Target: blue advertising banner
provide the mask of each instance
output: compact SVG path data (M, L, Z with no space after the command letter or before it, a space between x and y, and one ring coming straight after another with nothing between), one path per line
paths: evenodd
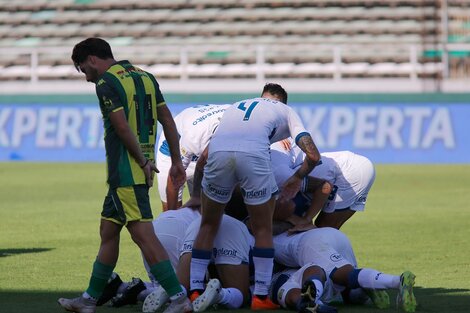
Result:
M376 163L470 163L470 104L412 104L334 103L330 104L302 103L289 103L298 112L321 152L331 151L348 150L364 155ZM27 161L58 161L63 162L104 161L105 157L101 114L96 104L80 104L28 105L0 104L0 161L20 160ZM170 105L173 114L177 114L190 104Z

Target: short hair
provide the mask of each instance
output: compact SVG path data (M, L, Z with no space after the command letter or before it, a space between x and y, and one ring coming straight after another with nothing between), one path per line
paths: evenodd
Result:
M107 59L111 58L114 59L112 51L109 43L104 40L100 38L88 38L76 44L73 50L71 57L73 61L76 68L78 69L78 65L83 62L91 55L98 57L101 59Z
M287 93L283 87L278 84L272 83L266 83L263 89L262 94L262 95L267 92L268 93L270 93L272 95L277 96L280 100L282 102L286 104L287 104L288 97Z

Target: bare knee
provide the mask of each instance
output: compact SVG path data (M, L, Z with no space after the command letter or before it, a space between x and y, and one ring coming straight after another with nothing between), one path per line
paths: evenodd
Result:
M326 181L325 181L322 186L321 192L325 195L329 195L332 191L333 190L333 186L330 182Z

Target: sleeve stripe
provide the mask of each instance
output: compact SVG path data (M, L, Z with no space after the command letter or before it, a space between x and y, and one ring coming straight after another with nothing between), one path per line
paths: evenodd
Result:
M116 112L120 110L123 110L125 108L121 106L122 107L115 108L117 109L112 110L112 112Z
M298 144L299 139L304 136L309 135L311 135L307 132L302 132L298 134L295 139L295 143Z
M161 103L157 103L156 107L163 106L161 105L166 105L166 102L159 102Z

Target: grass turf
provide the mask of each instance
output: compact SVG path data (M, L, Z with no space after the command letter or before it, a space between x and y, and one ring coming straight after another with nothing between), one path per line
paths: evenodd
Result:
M56 303L57 298L64 296L76 296L86 288L99 243L98 227L100 210L106 190L104 165L91 163L0 163L0 312L10 313L59 312L63 311ZM468 282L470 278L470 250L468 245L470 212L469 207L470 165L378 165L376 181L370 193L365 212L358 213L341 228L351 239L360 266L374 268L392 274L399 274L407 268L417 274L415 294L419 303L418 312L467 312L470 304L470 291ZM146 277L138 249L132 242L127 232L122 233L120 257L116 270L123 279L130 280L131 276ZM377 310L369 306L339 306L340 312L396 312L392 299L392 307L387 310ZM97 312L140 312L140 305L126 308L115 309L103 307ZM159 202L156 188L151 189L154 214L158 214ZM238 312L250 312L246 308Z

